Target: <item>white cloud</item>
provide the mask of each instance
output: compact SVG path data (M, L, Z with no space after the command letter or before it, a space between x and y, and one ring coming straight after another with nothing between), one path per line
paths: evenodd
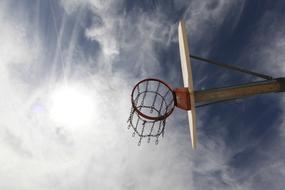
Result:
M203 48L202 54L206 54L212 50L213 46L213 42L214 38L219 31L221 27L227 19L229 14L234 10L235 13L231 21L233 29L239 21L245 2L241 0L237 1L218 0L210 1L204 0L206 1L191 1L190 5L187 6L188 2L184 1L184 6L189 7L188 8L184 15L184 19L188 22L186 22L189 29L189 38L190 44L194 49L196 45L197 46L202 46Z
M129 111L131 86L137 79L136 73L142 73L141 76L158 75L161 71L156 49L158 45L166 47L177 40L176 35L177 23L170 23L158 10L149 15L140 10L130 16L116 12L122 7L122 2L113 1L61 0L61 4L66 12L65 22L73 16L86 9L91 10L92 16L101 18L99 25L95 20L85 30L85 37L99 43L101 48L99 58L76 60L83 65L77 65L70 60L72 75L68 80L76 80L87 87L96 100L96 120L90 125L82 126L82 130L72 130L67 126L54 124L46 115L47 107L46 103L49 95L58 82L65 82L57 78L41 79L40 71L48 68L45 64L39 62L45 54L45 50L49 50L41 40L31 40L30 36L37 35L38 30L33 31L33 26L27 17L22 18L12 16L7 19L10 9L1 5L0 29L0 56L2 63L0 67L0 88L2 95L0 102L0 111L2 119L0 121L1 148L0 165L0 189L93 189L97 187L101 189L145 189L146 185L150 189L188 189L192 186L196 187L192 171L206 176L209 172L222 171L220 182L210 176L208 185L215 182L215 188L222 188L226 189L238 187L230 170L225 164L230 156L223 141L215 139L211 139L200 144L197 152L191 151L187 128L174 118L187 119L176 113L172 117L167 125L167 134L158 147L144 143L141 147L136 147L136 140L131 138L131 133L126 128L126 121ZM216 32L227 14L236 3L230 3L226 1L219 1L211 5L205 1L195 1L186 6L184 2L180 1L174 5L178 7L188 6L188 10L184 16L190 29L190 35L195 39L194 44L201 40L209 30ZM71 60L73 52L78 51L83 54L72 37L70 46L62 50ZM125 62L125 69L131 68L134 74L129 74L125 77L126 72L113 72L119 62ZM96 61L96 71L92 75L89 66L84 65L85 62L92 63ZM61 50L57 44L53 44L59 55ZM205 37L211 41L213 35L209 34ZM63 22L59 31L64 31ZM230 184L224 187L223 182ZM41 80L40 84L33 81ZM24 18L28 20L23 24Z

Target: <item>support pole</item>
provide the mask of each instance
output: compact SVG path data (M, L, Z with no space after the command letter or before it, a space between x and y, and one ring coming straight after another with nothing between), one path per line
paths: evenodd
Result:
M196 103L200 103L204 102L205 103L209 102L222 101L237 99L241 98L255 95L260 94L275 92L284 92L285 90L285 78L277 78L277 79L258 82L243 84L235 86L219 88L203 90L199 91L195 91L195 101Z
M214 65L225 68L231 70L243 73L243 74L247 74L261 78L268 80L272 80L273 78L273 77L259 73L255 72L245 69L231 65L222 63L208 59L200 57L194 55L190 55L191 58L201 61L205 63L213 64Z

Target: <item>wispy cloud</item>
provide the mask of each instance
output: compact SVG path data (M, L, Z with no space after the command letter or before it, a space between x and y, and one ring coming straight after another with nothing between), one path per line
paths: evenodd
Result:
M184 1L166 2L167 6L155 1L149 8L147 3L135 4L125 1L78 0L42 1L11 3L7 1L0 2L0 60L0 88L1 92L0 109L0 145L1 149L0 189L92 189L96 187L102 189L177 189L242 189L262 188L274 182L276 190L283 184L277 175L282 176L284 172L282 154L275 149L269 151L252 144L249 148L244 144L235 150L227 143L228 131L219 126L230 126L236 118L224 120L218 116L207 119L209 115L203 111L199 111L199 136L200 142L198 150L194 152L190 148L186 114L178 109L169 119L166 130L167 135L158 146L144 142L141 147L136 147L136 139L131 138L131 133L127 129L126 122L130 109L130 91L133 84L143 77L156 76L167 78L177 84L181 80L177 41L177 23L180 18L185 18L189 32L192 51L205 55L209 54L215 46L215 40L223 25L229 21L227 15L231 16L231 32L236 28L245 5L242 1L233 2L223 1ZM56 85L82 85L96 102L93 124L71 128L52 121L49 116L49 99ZM256 36L249 46L254 50L252 55L266 54L264 62L273 60L276 70L270 70L273 74L282 70L282 40L283 30L278 30L278 22L265 30L263 24L272 15L268 13L261 22ZM254 152L255 157L260 156L266 160L248 161L241 170L236 164L238 159L244 159L247 151ZM263 35L270 39L272 31L276 31L271 41L266 47L261 46ZM201 78L206 69L196 66L197 72ZM173 60L162 61L164 56L177 55ZM211 128L201 127L210 125L205 121L211 121ZM263 173L270 173L277 178L272 177ZM277 145L278 140L268 145ZM209 130L216 128L209 136ZM271 153L277 158L269 158ZM259 180L263 181L263 186L259 185ZM230 15L233 10L238 14ZM263 165L268 165L259 169Z

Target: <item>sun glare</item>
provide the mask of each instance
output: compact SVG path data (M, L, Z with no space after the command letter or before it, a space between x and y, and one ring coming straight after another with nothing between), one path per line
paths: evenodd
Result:
M82 126L91 124L94 118L95 112L94 98L92 97L92 93L86 89L84 89L74 86L64 86L56 89L51 93L50 100L50 105L49 114L51 119L55 122L62 125L69 126Z

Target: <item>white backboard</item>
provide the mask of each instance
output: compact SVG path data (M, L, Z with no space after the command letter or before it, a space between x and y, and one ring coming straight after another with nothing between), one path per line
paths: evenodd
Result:
M179 46L182 72L184 87L188 88L190 94L191 110L192 111L188 111L188 116L190 132L192 147L194 149L195 149L197 145L196 126L196 118L195 103L194 90L192 72L191 63L189 53L189 49L187 37L187 34L185 26L185 22L182 20L179 22L178 31Z

